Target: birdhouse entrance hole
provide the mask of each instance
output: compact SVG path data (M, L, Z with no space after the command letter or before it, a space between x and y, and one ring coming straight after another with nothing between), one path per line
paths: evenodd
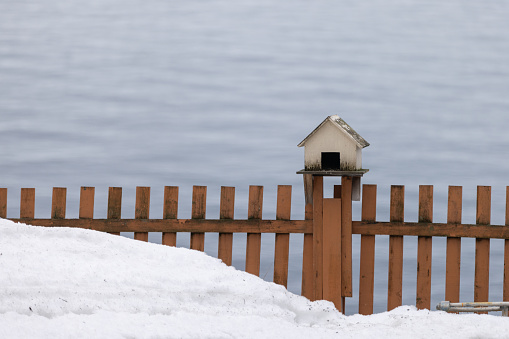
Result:
M321 154L321 158L322 170L339 170L340 168L340 152L322 152Z

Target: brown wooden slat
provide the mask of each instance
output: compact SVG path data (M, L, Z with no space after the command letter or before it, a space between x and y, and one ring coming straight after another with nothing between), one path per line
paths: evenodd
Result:
M337 309L342 313L342 289L341 285L342 277L342 261L337 259L341 256L342 250L341 232L342 226L342 204L341 199L323 199L323 284L323 299L333 302Z
M493 225L473 225L463 224L459 225L439 223L413 223L409 222L403 223L377 222L375 223L359 221L353 221L353 234L375 235L406 236L454 237L477 238L509 239L509 229L503 226Z
M342 185L334 185L333 190L333 198L337 199L341 199L342 197ZM346 309L345 310L346 304L346 299L344 295L343 295L341 299L341 308L343 313L345 313ZM343 261L343 258L341 254L342 259ZM342 240L343 242L343 237Z
M94 213L94 209L95 187L81 187L80 195L80 199L79 218L82 219L93 219Z
M34 218L35 216L35 188L21 188L20 209L20 217L21 219L26 218Z
M3 187L1 188L0 189L0 218L7 218L7 188Z
M342 250L341 255L342 261L341 266L342 272L341 276L342 280L342 297L352 297L352 219L352 177L346 176L342 176L341 195L342 207L341 226L342 224L341 232L341 246Z
M319 176L313 176L313 272L313 282L314 298L311 300L321 300L323 297L323 177Z
M303 257L302 276L301 295L311 300L314 296L313 289L313 234L305 233L303 241ZM305 219L312 222L313 214L313 205L310 203L305 205Z
M259 276L260 264L261 240L261 234L257 233L248 233L247 235L246 256L245 271L254 275ZM263 186L250 186L249 191L248 216L249 219L262 219L263 199Z
M312 205L313 201L313 176L310 174L303 174L304 195L305 197L305 205Z
M53 189L52 200L52 211L51 215L53 219L65 219L66 211L66 188L60 187L54 187Z
M503 293L503 301L509 301L509 240L507 239L505 240L504 253L504 272ZM509 227L509 186L507 187L506 188L506 212L505 225Z
M289 249L289 239L290 235L287 233L275 234L275 243L274 266L274 283L287 287L288 273ZM278 185L276 220L291 220L291 208L292 186L288 185Z
M474 302L489 302L489 266L490 244L490 239L482 238L476 238L475 261L474 297ZM477 186L477 209L476 220L478 225L486 225L490 224L491 218L491 187L487 186Z
M445 300L455 303L459 302L460 294L460 278L461 256L461 238L457 237L447 237L446 264L446 275ZM461 224L462 218L462 186L449 186L448 205L448 213L447 222L450 224Z
M361 235L360 264L359 293L359 314L366 315L371 315L373 311L374 283L375 246L375 235ZM377 185L363 185L362 204L362 221L375 222L376 218L376 203Z
M206 219L206 204L207 186L193 186L192 214L192 219ZM204 252L205 232L192 232L190 239L190 248L196 250Z
M389 256L388 279L388 299L387 310L391 310L402 305L402 284L403 262L403 236L390 236L389 241ZM404 222L404 186L396 186L391 186L390 221L393 222Z
M150 187L136 187L136 196L135 215L135 219L145 220L149 219L150 201ZM134 232L134 239L148 242L148 232Z
M91 220L69 219L62 221L54 219L30 219L8 218L15 222L21 222L32 225L51 227L74 227L107 232L190 232L247 233L306 233L311 235L312 231L312 220L260 220L256 219L246 220L225 220L203 219L148 219L144 220L128 219L113 220L107 219L95 219Z
M165 186L164 191L163 219L178 219L178 203L179 187L173 186ZM177 232L162 232L162 244L169 246L176 246L177 236Z
M144 220L126 219L115 220L101 219L95 219L84 222L78 219L67 219L62 222L51 219L29 219L7 218L15 222L21 222L32 225L52 227L76 227L107 232L219 232L230 233L296 233L312 235L312 220L293 220L289 221L279 220L226 220L208 219L204 220L182 219L169 220L157 219ZM477 237L499 239L509 239L509 227L490 225L449 225L441 223L409 223L393 224L389 222L375 222L353 221L352 234L370 235L409 236L468 237L473 238Z
M380 222L375 223L359 221L353 221L353 234L378 235L401 236L409 236L452 237L478 238L509 239L509 231L502 226L496 225L478 225L462 224L458 225L441 223L418 223L408 222L402 223Z
M418 240L417 268L416 308L421 309L430 309L431 304L431 278L432 256L432 237L426 237L420 236ZM427 185L421 185L419 188L419 222L425 222L432 223L433 219L433 186Z
M234 219L235 191L235 187L221 187L220 212L220 219ZM218 258L222 260L226 264L231 266L232 262L233 240L233 233L219 233L218 248Z
M110 219L121 219L122 196L122 188L120 187L109 187L108 198L108 205L107 218Z
M7 216L7 188L0 188L0 217L2 218L6 218Z
M122 196L122 187L109 187L108 196L108 202L107 219L121 219ZM120 235L120 232L110 232L110 234L116 235Z

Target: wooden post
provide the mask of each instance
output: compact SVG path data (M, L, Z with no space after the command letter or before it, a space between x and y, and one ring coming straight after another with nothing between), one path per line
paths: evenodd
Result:
M340 260L342 251L341 231L342 227L342 206L341 199L323 199L323 299L333 302L337 309L342 313L342 288L341 284L342 278L342 260Z
M489 302L489 271L490 239L476 238L475 259L474 302ZM476 223L479 225L489 225L491 220L491 186L477 186L477 208Z
M21 190L20 207L20 217L21 219L26 218L34 218L35 216L35 188L22 188Z
M7 188L0 188L0 217L2 218L6 218L7 216Z
M52 204L52 211L51 215L53 219L65 219L66 211L66 188L60 187L55 187L54 189L53 187Z
M430 309L431 297L431 277L432 255L432 237L428 237L418 236L417 270L416 306L419 309ZM419 188L419 222L428 223L433 223L433 186L427 185L421 185Z
M149 219L150 199L150 187L136 187L136 198L135 215L135 219ZM148 242L148 232L134 232L134 239L143 241Z
M305 201L305 205L312 204L313 202L313 175L309 174L303 174L304 187Z
M342 280L342 297L352 297L352 177L348 176L342 176L341 201L342 205L341 208L342 212L341 217L341 243L342 252L341 255L342 262L341 264L342 272L341 276Z
M80 199L79 218L82 219L93 219L94 213L94 209L95 187L81 187L80 195Z
M178 219L178 203L179 187L173 186L165 186L164 191L163 219ZM162 244L168 246L176 247L177 236L176 232L162 232Z
M108 196L108 202L107 219L121 219L122 196L122 187L109 187ZM110 234L116 235L120 235L120 232L110 232Z
M287 287L289 252L289 241L290 237L289 233L275 233L274 274L274 282ZM278 188L276 220L291 220L291 208L292 186L288 185L279 185Z
M248 233L247 236L245 271L254 275L259 276L260 266L261 238L261 233ZM263 186L249 186L248 219L262 219L263 201Z
M313 176L313 259L314 281L313 285L314 293L314 300L319 300L323 299L323 176Z
M446 275L445 300L455 303L459 302L460 294L460 278L461 256L461 238L457 237L447 237L446 264ZM452 224L461 224L462 220L462 186L449 186L447 223Z
M402 305L402 283L403 261L403 236L389 236L389 256L388 279L388 295L387 310L389 311L397 307ZM404 186L397 186L393 185L391 189L390 216L390 222L404 222Z
M193 186L192 216L192 219L206 219L206 200L207 186ZM196 250L204 252L204 246L205 234L202 232L192 232L190 238L190 248Z
M375 235L361 235L360 266L359 291L359 314L366 315L371 315L373 311L374 283L375 246ZM376 201L377 185L363 185L362 204L362 220L368 222L376 222Z
M311 300L314 300L313 280L313 233L304 234L303 245L303 257L302 276L301 295ZM305 204L305 220L313 220L313 207L312 203Z
M342 189L342 185L334 185L333 188L333 198L337 199L341 199L343 190ZM346 297L344 296L344 292L343 287L342 285L342 294L343 294L341 299L342 301L342 306L341 308L343 313L347 312L346 311ZM342 253L341 256L341 260L343 261L343 255ZM345 270L343 264L343 262L342 263L342 269ZM343 281L342 279L342 284L344 284L344 279ZM344 251L344 249L346 247L342 247ZM343 241L343 237L342 240L340 241ZM342 231L343 233L343 228ZM343 279L343 275L342 278Z
M234 219L235 187L221 187L220 212L220 219ZM231 266L232 262L233 238L233 233L219 233L218 250L218 258L222 260L227 265Z

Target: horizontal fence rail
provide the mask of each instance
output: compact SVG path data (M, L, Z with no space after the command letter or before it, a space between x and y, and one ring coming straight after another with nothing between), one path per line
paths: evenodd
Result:
M273 220L237 219L233 220L221 219L176 219L172 220L160 219L118 219L114 220L108 219L93 219L93 221L85 219L46 219L24 218L9 218L9 220L33 225L49 227L71 227L89 229L106 232L168 232L243 233L304 233L309 234L313 233L311 220ZM408 222L399 224L387 222L374 222L352 221L352 234L361 235L413 236L475 238L509 239L509 227L492 225L457 225Z
M304 220L291 220L291 185L278 185L276 220L262 220L263 186L249 186L248 219L234 219L235 187L221 187L219 219L206 219L207 186L193 186L191 219L178 219L179 187L170 186L164 187L163 219L150 219L150 187L136 187L135 219L121 219L122 187L109 187L107 219L94 219L95 187L81 187L78 219L66 219L66 188L53 188L51 219L35 218L35 188L21 188L20 217L9 220L38 226L57 227L76 227L106 232L118 235L122 232L134 232L134 239L148 241L148 232L162 232L162 245L176 246L177 233L190 232L190 248L203 251L205 233L219 233L217 256L228 265L232 264L233 233L246 233L245 271L256 275L260 275L261 233L275 234L273 281L287 287L290 238L291 234L303 234L302 283L301 294L313 300L326 298L334 302L337 308L344 311L344 298L359 294L359 314L373 314L376 244L377 236L389 236L387 279L387 311L402 305L404 241L405 236L417 236L416 306L421 309L431 309L431 280L433 237L446 237L445 299L457 304L460 294L461 238L475 238L474 302L489 302L490 239L505 239L503 291L503 301L509 301L509 215L509 187L506 188L506 225L491 225L491 187L480 185L477 189L476 224L463 224L461 219L462 211L462 186L449 186L446 223L433 223L433 186L423 185L419 187L418 222L405 222L405 186L391 186L389 221L376 221L377 203L377 185L363 185L361 221L351 221L351 181L344 177L341 184L334 187L334 199L323 199L323 178L314 176L308 185L313 185L311 204L307 201ZM352 234L360 235L360 263L353 263L359 266L359 289L352 285ZM0 187L0 217L7 218L7 189Z
M279 234L298 233L312 233L312 222L305 220L268 220L248 219L244 220L238 219L233 220L223 219L141 219L118 219L114 220L106 219L40 219L18 218L11 218L12 221L47 227L69 227L89 229L106 232L169 232L216 233L275 233Z
M479 238L509 239L509 227L504 226L492 225L455 224L435 223L401 222L402 223L390 222L375 222L353 221L353 234L370 235L408 236L438 237Z

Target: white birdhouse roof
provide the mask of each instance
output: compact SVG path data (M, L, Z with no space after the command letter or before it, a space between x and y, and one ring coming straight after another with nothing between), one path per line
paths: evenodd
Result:
M352 128L342 119L337 115L329 116L317 127L302 141L298 144L298 148L304 146L307 141L308 140L321 129L322 126L329 122L330 122L341 131L345 133L355 141L359 147L363 148L371 145L363 138Z

